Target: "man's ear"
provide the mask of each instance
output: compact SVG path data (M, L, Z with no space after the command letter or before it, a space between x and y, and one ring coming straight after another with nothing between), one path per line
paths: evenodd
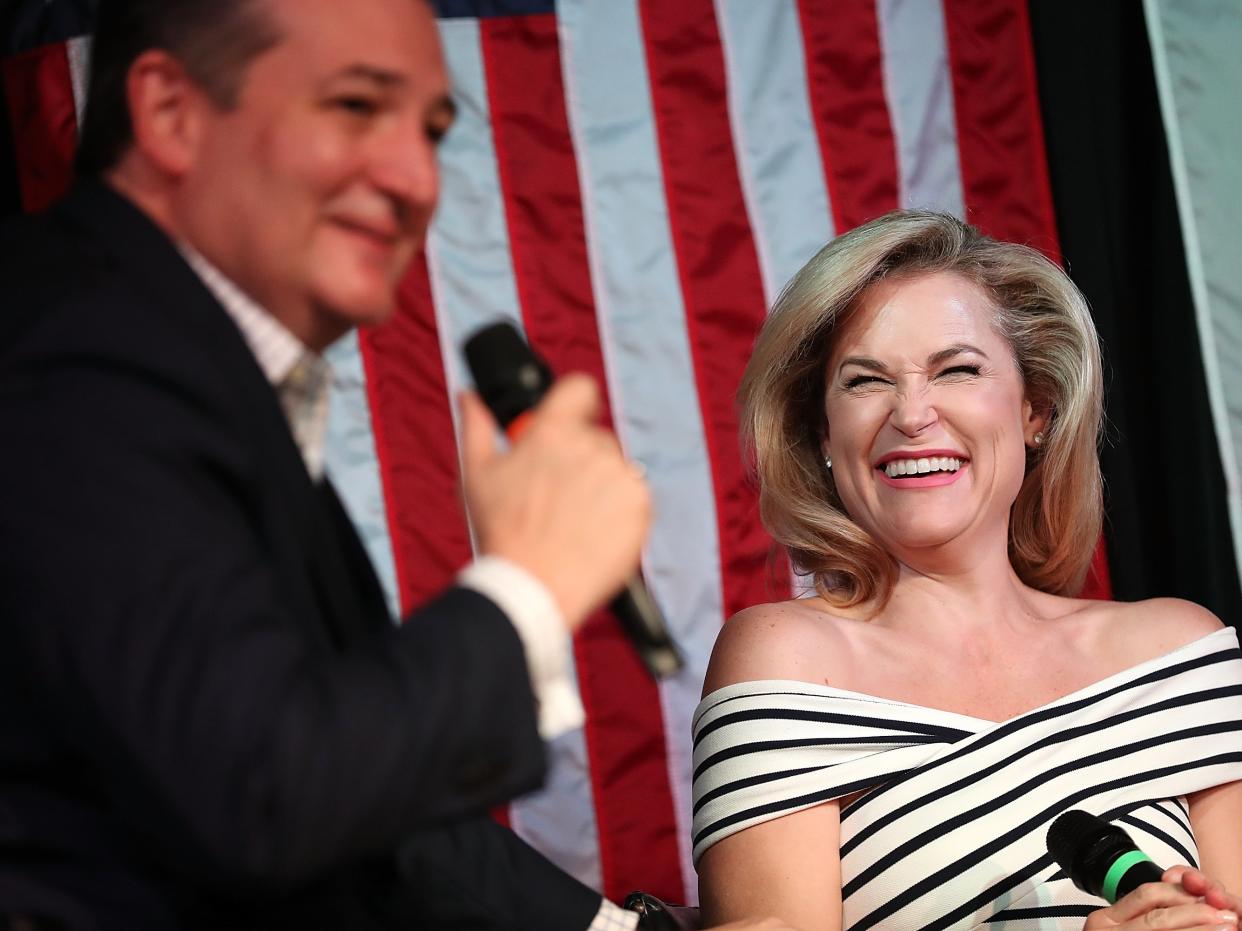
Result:
M196 160L204 122L211 104L203 90L191 78L180 61L166 51L153 49L144 52L134 60L127 75L127 92L135 149L144 155L154 168L170 177L180 177L193 167Z

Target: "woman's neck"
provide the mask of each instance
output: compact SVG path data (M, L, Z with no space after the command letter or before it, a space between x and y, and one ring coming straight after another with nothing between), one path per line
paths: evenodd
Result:
M994 639L1013 634L1029 636L1032 627L1059 613L1056 598L1031 588L1020 580L1004 552L994 550L974 560L940 561L934 565L900 564L898 579L891 598L875 620L884 627L918 629L923 635L956 639L962 637Z

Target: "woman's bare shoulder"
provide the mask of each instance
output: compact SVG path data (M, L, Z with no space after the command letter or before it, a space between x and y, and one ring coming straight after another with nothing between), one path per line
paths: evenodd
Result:
M842 661L841 657L849 648L849 628L864 623L833 613L820 598L804 598L753 606L737 613L726 622L717 638L705 679L704 694L733 683L766 679L790 679L815 682L824 682L834 666Z
M1225 625L1213 612L1193 602L1178 598L1163 597L1134 602L1089 602L1082 609L1102 647L1114 653L1121 653L1128 663L1134 664L1163 655L1222 629Z
M1225 626L1213 612L1193 602L1181 598L1163 597L1128 603L1115 603L1118 609L1116 622L1128 626L1142 626L1145 632L1166 641L1174 648L1219 630Z

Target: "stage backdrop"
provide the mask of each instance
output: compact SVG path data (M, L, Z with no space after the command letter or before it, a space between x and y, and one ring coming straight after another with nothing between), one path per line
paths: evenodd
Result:
M329 467L371 551L396 613L440 589L471 556L470 534L459 503L454 393L468 384L458 347L474 327L502 318L515 321L556 370L592 372L607 391L607 416L629 455L646 466L658 513L643 569L689 661L681 676L658 685L646 677L610 615L598 616L576 637L574 659L588 725L552 744L549 786L497 814L575 875L616 899L636 887L682 902L697 897L690 857L690 722L714 636L727 616L750 604L787 597L796 583L757 520L756 495L738 446L735 391L758 325L785 280L830 237L898 206L930 207L966 218L994 236L1030 244L1060 260L1028 7L1022 0L443 0L436 5L460 116L441 148L443 194L427 247L401 286L399 312L391 324L346 340L330 352L336 375ZM93 2L32 0L12 5L6 15L5 103L0 178L13 209L38 210L64 191L86 84ZM1108 573L1099 559L1091 591L1108 592Z

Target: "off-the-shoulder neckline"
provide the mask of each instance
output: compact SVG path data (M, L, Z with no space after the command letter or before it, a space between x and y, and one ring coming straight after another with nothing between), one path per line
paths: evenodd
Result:
M1203 646L1214 638L1232 637L1237 646L1237 632L1231 627L1224 627L1179 646L1169 651L1131 666L1036 706L999 721L906 701L882 697L859 691L793 679L772 679L750 680L730 684L714 690L703 697L694 716L695 725L708 706L733 697L736 692L746 693L753 692L756 686L777 691L843 696L863 701L916 710L990 726L1002 725L1063 703L1084 697L1097 690L1104 690L1128 678L1137 677L1151 670L1170 663L1181 654Z

